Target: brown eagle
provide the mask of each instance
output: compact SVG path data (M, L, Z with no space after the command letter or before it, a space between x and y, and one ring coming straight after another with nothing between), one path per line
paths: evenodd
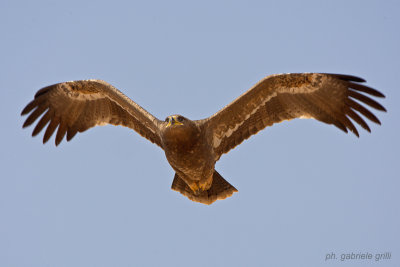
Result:
M381 124L377 117L361 104L365 104L378 110L386 111L384 107L368 96L385 97L378 91L361 84L364 80L355 76L317 73L293 73L267 76L242 95L209 118L193 121L180 115L170 115L163 121L156 118L111 85L101 80L85 80L60 83L43 88L36 93L34 99L23 109L21 116L31 112L22 127L28 127L43 114L33 131L32 135L36 136L48 123L42 142L46 143L58 127L55 142L57 146L66 135L67 141L71 140L78 132L82 132L94 126L109 124L127 126L163 149L169 163L176 173L171 187L195 202L210 204L219 199L224 199L238 191L215 170L215 165L219 158L249 137L268 126L287 120L298 118L312 118L328 124L332 124L345 132L350 130L358 137L358 132L351 119L370 133L370 129L360 114L377 124Z

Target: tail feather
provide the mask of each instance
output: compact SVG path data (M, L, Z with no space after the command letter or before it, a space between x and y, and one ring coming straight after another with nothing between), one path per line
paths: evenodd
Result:
M214 170L212 185L208 190L196 195L190 188L183 179L181 179L176 173L171 187L171 189L179 192L193 201L198 202L209 205L216 201L220 199L224 199L233 195L233 193L238 192L238 190L226 181L218 172Z

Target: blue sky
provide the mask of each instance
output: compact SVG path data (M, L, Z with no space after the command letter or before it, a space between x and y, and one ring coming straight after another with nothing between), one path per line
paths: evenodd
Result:
M399 96L398 79L400 75L399 1L98 1L4 1L0 2L1 57L0 85L3 95L0 107L2 121L0 160L0 266L376 266L376 260L339 260L342 253L392 253L392 259L379 262L381 266L399 266L400 245L399 188ZM176 112L194 120L208 117L241 94L266 75L285 72L324 72L350 74L365 78L370 86L381 91L388 97L380 102L387 108L388 113L376 112L383 126L371 125L371 135L361 129L359 138L313 120L296 120L279 124L266 129L222 157L215 167L219 173L240 191L232 197L208 206L192 202L170 189L174 173L160 149L128 128L108 126L94 128L55 148L53 139L46 145L41 144L42 137L31 138L32 128L22 130L23 118L18 114L39 88L58 82L94 78L106 80L160 119ZM336 260L325 260L328 253L336 253Z

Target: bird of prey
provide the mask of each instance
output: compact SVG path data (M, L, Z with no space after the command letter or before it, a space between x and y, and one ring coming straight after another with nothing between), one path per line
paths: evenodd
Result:
M237 189L225 180L215 169L215 165L222 155L266 127L283 121L298 118L312 118L328 124L332 124L345 132L349 130L359 137L354 121L370 133L370 129L362 116L380 125L378 118L363 105L367 105L381 111L386 111L384 107L370 97L385 97L378 91L361 84L364 80L355 76L335 74L311 73L292 73L267 76L231 103L210 117L199 120L191 120L181 115L172 115L163 120L159 120L107 82L100 80L86 80L65 82L52 85L39 90L32 101L23 109L21 116L30 113L22 127L30 125L41 116L31 135L35 136L48 124L42 141L46 143L58 127L54 143L58 146L66 134L67 141L71 140L75 135L97 125L113 124L129 127L164 150L167 160L175 172L172 188L192 200L209 205L219 199L230 197Z

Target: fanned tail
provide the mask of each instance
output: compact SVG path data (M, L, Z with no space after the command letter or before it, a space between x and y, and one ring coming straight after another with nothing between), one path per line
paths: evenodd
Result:
M181 179L176 173L173 181L171 188L172 189L179 192L193 201L198 202L209 205L217 200L224 199L233 195L234 193L239 191L229 183L214 169L213 180L211 186L208 190L201 193L197 195L193 192L183 179Z

